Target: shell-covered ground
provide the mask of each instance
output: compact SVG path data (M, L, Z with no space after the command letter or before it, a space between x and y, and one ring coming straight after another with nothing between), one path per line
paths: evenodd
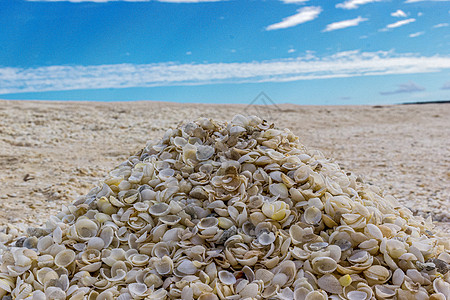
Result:
M150 102L129 102L125 103L0 101L0 226L13 225L23 228L29 225L37 226L59 211L61 206L86 193L115 166L144 146L147 140L161 138L165 131L185 121L201 117L209 117L218 120L229 120L237 113L266 115L280 127L289 127L302 143L311 149L318 149L341 166L396 197L404 205L417 214L425 217L430 216L436 221L440 231L450 231L450 138L450 127L447 117L450 113L450 104L378 106L309 106L279 105L270 109L240 105L215 105Z
M305 147L289 129L282 129L258 117L248 117L238 114L229 122L221 122L205 117L167 130L162 138L147 142L145 147L128 158L113 170L87 194L66 205L41 228L29 228L27 236L0 248L0 295L10 299L197 299L201 300L236 299L285 299L305 300L346 299L352 300L379 299L423 299L444 300L450 298L450 241L434 232L431 218L416 217L393 197L324 157L322 152ZM2 235L2 240L13 234L11 229Z

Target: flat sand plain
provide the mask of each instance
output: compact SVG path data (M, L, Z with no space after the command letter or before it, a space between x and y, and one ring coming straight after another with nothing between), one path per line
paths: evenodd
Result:
M145 146L147 140L160 138L167 129L198 117L206 117L221 120L230 120L234 114L259 114L276 123L277 127L290 128L307 148L320 150L329 158L339 163L343 169L359 175L367 182L381 187L385 193L394 195L404 205L418 215L426 217L431 216L436 223L438 233L450 234L450 104L401 105L381 106L300 106L284 104L276 107L265 107L241 105L217 105L152 102L55 102L33 101L0 101L0 228L10 223L19 227L43 225L50 215L56 214L63 205L86 193L114 167Z

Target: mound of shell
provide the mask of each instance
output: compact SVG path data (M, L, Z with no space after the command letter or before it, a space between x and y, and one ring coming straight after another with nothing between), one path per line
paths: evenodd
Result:
M415 217L392 197L383 195L381 189L366 184L317 152L306 149L289 129L280 130L260 118L237 115L227 124L204 118L167 131L162 140L149 142L146 147L113 170L106 179L84 196L77 199L48 221L44 228L30 228L27 235L0 249L0 298L5 299L198 299L203 300L226 299L348 299L353 300L376 299L450 299L450 245L448 240L433 235L431 221Z

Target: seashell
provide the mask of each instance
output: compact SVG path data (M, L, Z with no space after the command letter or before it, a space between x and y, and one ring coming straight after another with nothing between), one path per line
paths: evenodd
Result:
M286 198L290 195L289 194L288 190L285 184L281 183L276 183L278 184L271 184L269 187L269 189L272 195L277 196L282 199Z
M127 190L126 192L121 195L120 199L123 203L131 205L132 204L141 200L141 195L139 192L139 191L131 189L132 190Z
M199 229L205 230L209 228L218 226L219 222L219 221L217 218L213 217L208 217L200 220L200 221L197 225Z
M173 264L172 259L168 256L166 255L161 258L161 259L156 261L154 265L156 270L158 274L162 275L166 275L171 273L173 269Z
M328 298L327 294L323 291L312 291L308 293L304 299L307 300L324 300L328 299ZM297 300L297 296L295 299ZM301 299L300 297L299 299Z
M166 203L161 202L153 205L148 209L148 211L151 215L159 217L162 216L169 214L170 210L170 206Z
M219 227L224 229L228 229L235 224L234 223L232 220L231 220L224 217L219 217L218 220L219 221L218 224Z
M438 293L434 293L436 294L432 294L429 299L432 300L446 300L447 298L444 294Z
M442 274L446 274L449 270L450 268L449 263L448 263L441 259L437 258L435 258L431 259L431 262L434 263L435 266L438 272ZM438 257L442 257L443 252L442 254Z
M294 174L294 180L298 183L303 183L308 180L311 170L307 165L304 165L297 169Z
M51 286L47 288L46 287L45 294L46 298L49 299L62 300L66 299L66 294L63 290L58 287L55 287Z
M391 274L390 273L385 267L378 265L374 265L363 271L363 273L367 280L372 281L378 283L382 283L386 282L389 278Z
M334 245L336 245L340 247L342 251L345 251L351 248L352 248L352 243L350 241L343 239L335 241Z
M223 271L219 271L218 274L219 280L224 284L228 285L232 285L236 283L236 279L234 275L231 273L225 270L221 270Z
M146 284L142 283L130 283L132 284L128 285L128 290L133 298L134 299L138 299L146 296L147 294L148 288Z
M350 300L364 300L368 299L367 295L366 293L362 291L355 290L347 293L347 298Z
M212 157L212 156L215 152L214 148L210 146L206 145L201 145L197 147L197 149L196 156L197 160L202 161L207 160Z
M392 276L392 284L400 286L404 281L405 277L405 273L399 268L395 270Z
M78 219L74 225L74 228L76 232L77 238L82 241L86 241L90 239L91 238L96 236L98 231L98 227L96 223L88 219L82 218L84 219Z
M433 288L436 293L439 293L444 295L448 298L450 295L450 283L446 282L441 278L438 278L433 281Z
M258 242L262 245L268 245L272 244L275 240L275 234L274 236L273 232L262 232L258 237Z
M102 238L98 237L94 237L90 239L89 240L87 244L87 248L90 249L95 249L100 250L104 248L105 246L105 242Z
M394 297L396 293L394 290L389 288L389 287L382 285L375 285L375 293L378 299L379 298L384 299Z
M167 215L159 217L159 220L165 224L172 226L175 225L180 222L181 218L180 216L174 215Z
M149 260L149 256L148 255L135 253L126 258L133 266L143 266L147 264Z
M319 257L321 256L314 258L311 263L312 266L315 271L320 273L321 274L326 274L334 272L335 269L336 271L337 266L337 262L331 258L329 257Z
M321 277L317 280L317 284L320 288L329 293L336 294L341 294L343 290L341 285L338 279L334 276L330 274L326 274Z
M215 294L211 294L210 293L206 294L203 294L199 296L198 300L219 300L219 299Z
M341 285L341 286L345 287L349 286L352 282L353 281L350 275L348 274L345 275L340 278L339 277L339 281ZM349 297L348 294L347 297Z
M37 270L36 274L36 278L38 281L40 283L45 286L47 282L51 281L52 280L57 280L59 277L57 273L53 270L51 268L45 267L38 270Z
M197 268L191 261L187 260L184 260L177 266L176 270L183 274L190 275L194 274L197 272Z
M376 225L372 224L368 223L370 224L367 224L364 230L367 235L371 238L373 238L377 240L382 240L383 236L382 232L381 231Z
M60 267L66 267L70 265L74 260L76 255L74 251L72 250L65 250L60 252L56 255L56 256L54 260L55 265L59 266Z
M239 292L240 297L245 299L246 298L255 298L259 293L259 286L255 283L251 283L247 285Z
M325 242L316 242L318 243L313 243L308 245L308 248L312 251L319 251L326 248L329 244Z
M303 217L305 221L307 224L316 225L321 221L322 217L322 215L321 210L315 207L308 207L304 212Z
M392 239L386 241L386 250L390 257L391 256L393 258L398 258L402 255L406 253L407 251L404 244L398 240Z
M285 202L281 201L276 201L272 203L264 203L262 207L262 211L267 217L277 221L283 220L286 216L288 212L290 212L288 205Z

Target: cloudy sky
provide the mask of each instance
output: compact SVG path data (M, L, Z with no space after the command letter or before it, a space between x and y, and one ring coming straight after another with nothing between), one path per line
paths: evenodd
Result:
M77 0L0 0L0 99L94 100L99 101L149 100L191 102L249 103L262 90L277 103L318 104L374 104L442 100L450 100L450 0L269 0L263 1L151 0L97 0L93 1Z

